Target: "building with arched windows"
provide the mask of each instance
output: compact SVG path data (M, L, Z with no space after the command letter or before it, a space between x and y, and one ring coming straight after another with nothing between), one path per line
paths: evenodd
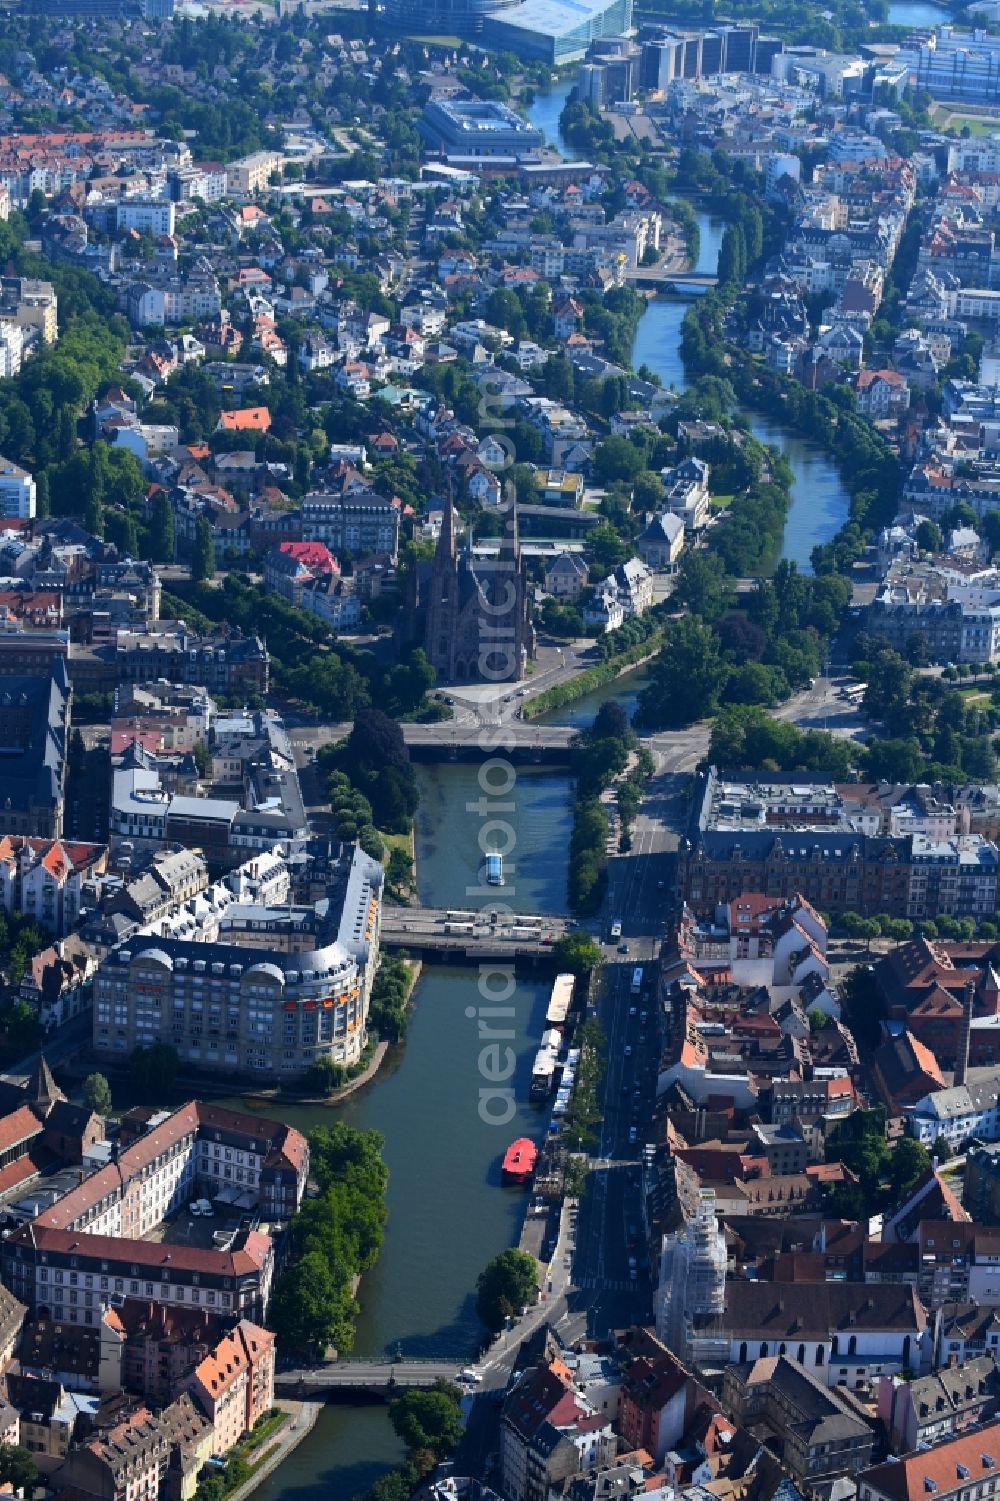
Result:
M929 1367L933 1346L925 1312L912 1286L896 1284L868 1284L862 1289L847 1283L756 1282L732 1278L725 1286L725 1309L718 1325L727 1345L724 1360L735 1364L783 1354L801 1363L828 1386L844 1385L856 1390L874 1385L878 1377L908 1370L920 1373Z

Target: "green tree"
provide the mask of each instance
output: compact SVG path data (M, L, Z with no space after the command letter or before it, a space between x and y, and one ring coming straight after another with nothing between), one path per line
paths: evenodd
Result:
M458 1389L449 1382L439 1381L431 1390L411 1390L390 1402L389 1415L394 1430L410 1451L421 1449L429 1449L438 1460L455 1452L462 1437L463 1423Z
M175 1048L164 1042L158 1042L147 1046L139 1046L133 1052L130 1059L130 1073L132 1081L138 1092L146 1098L161 1101L173 1093L180 1059Z
M211 526L206 517L199 517L196 523L191 563L191 577L193 582L197 584L214 578L216 567L214 540Z
M347 1070L327 1055L314 1060L307 1072L304 1081L305 1086L309 1091L328 1096L344 1084Z
M331 1344L340 1351L344 1346L344 1321L347 1314L342 1285L338 1285L327 1259L319 1249L304 1255L278 1279L270 1311L270 1322L278 1331L282 1345L322 1360Z
M718 637L712 629L691 615L669 623L664 633L663 644L651 667L649 684L642 693L636 720L649 728L682 728L714 713L727 676L727 668L722 659Z
M369 801L376 826L389 832L408 833L418 800L415 775L399 725L379 709L362 709L356 714L350 735L336 750L335 761L348 775L352 783Z
M41 1041L42 1028L34 1011L26 1001L18 999L3 1016L6 1034L7 1052L14 1057L20 1057L35 1050ZM22 935L12 948L6 966L8 979L12 985L19 985L25 974L30 955L29 944Z
M953 1157L953 1150L945 1137L939 1134L935 1139L931 1148L931 1157L936 1160L941 1167Z
M931 1156L923 1144L911 1137L902 1137L892 1154L889 1169L889 1176L892 1189L899 1200L904 1199L931 1167Z
M208 777L212 766L212 753L204 739L197 739L192 746L192 756L195 763L199 778L203 780Z
M152 562L172 562L175 554L175 531L173 510L166 495L161 493L154 498L150 516L150 530L149 545Z
M0 1447L0 1483L10 1484L16 1492L31 1492L38 1481L38 1471L31 1453L25 1447L2 1443Z
M530 1254L516 1249L508 1249L493 1257L477 1280L477 1313L488 1329L496 1333L503 1328L507 1318L516 1316L535 1301L538 1289L538 1264Z
M940 529L936 523L928 518L924 518L917 527L915 538L918 546L924 551L935 553L941 552L942 547L942 537Z
M91 1111L100 1116L107 1116L112 1107L112 1095L110 1085L106 1077L98 1071L87 1076L83 1086L83 1098L85 1103Z
M552 952L554 960L560 971L581 975L588 973L602 962L601 948L588 933L578 930L562 935L554 944Z

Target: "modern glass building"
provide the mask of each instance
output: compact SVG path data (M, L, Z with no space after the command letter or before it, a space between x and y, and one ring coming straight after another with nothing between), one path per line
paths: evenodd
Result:
M523 58L538 58L555 65L583 58L591 42L602 37L622 35L630 29L632 21L632 0L523 0L512 8L498 9L484 19L481 41L485 46L511 51Z

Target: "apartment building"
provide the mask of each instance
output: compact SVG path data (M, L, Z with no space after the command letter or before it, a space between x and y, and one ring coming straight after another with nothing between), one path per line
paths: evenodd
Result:
M36 509L36 487L32 474L4 457L0 456L0 518L28 519L34 517Z
M267 650L259 637L243 637L238 633L201 637L177 625L176 628L142 631L121 630L117 633L112 664L119 682L145 683L156 679L203 685L209 692L236 693L267 693L269 678Z
M63 660L56 659L48 676L0 676L0 741L5 749L3 772L3 798L0 804L0 835L34 835L56 840L61 836L64 807L65 762L68 741L71 694Z
M214 1453L221 1455L227 1453L272 1406L274 1387L275 1334L246 1320L241 1320L230 1334L224 1335L217 1345L200 1361L186 1383L196 1402L212 1423L214 1432Z
M34 918L50 933L60 938L75 926L83 911L86 885L107 870L107 846L70 841L34 839L21 835L0 835L0 908L9 913L20 911Z
M53 285L46 281L24 277L0 277L0 317L11 320L24 329L36 329L41 343L47 346L55 343L58 336L58 299Z
M116 228L120 231L131 231L156 237L174 234L177 205L169 199L127 199L116 206Z
M267 188L273 173L281 171L284 159L280 152L261 150L228 164L226 171L228 194L233 197L251 197Z
M311 491L302 500L302 536L305 541L324 543L336 557L348 553L358 558L374 553L386 553L394 563L397 557L400 523L400 505L365 488L339 494Z
M304 1137L291 1127L192 1101L157 1121L122 1151L115 1162L97 1170L5 1240L0 1255L5 1283L43 1316L73 1325L98 1325L104 1305L129 1300L206 1309L228 1323L244 1318L259 1321L265 1315L274 1269L274 1250L269 1234L241 1229L228 1250L207 1249L143 1238L200 1192L209 1191L213 1198L258 1205L266 1219L288 1218L302 1199L308 1174L308 1147ZM127 1116L122 1127L128 1137L130 1124Z
M845 911L916 918L945 913L957 916L991 917L996 910L1000 854L993 843L973 834L938 840L922 834L884 836L868 832L837 789L817 776L763 773L723 774L713 767L697 777L687 830L678 848L677 893L700 916L752 889L770 897L791 897L797 892L820 910L837 915Z
M157 1501L169 1461L170 1445L166 1434L148 1409L138 1408L127 1412L121 1420L69 1453L59 1471L61 1487L101 1498L105 1501Z
M867 1469L858 1478L858 1501L927 1501L928 1496L937 1501L975 1501L984 1496L994 1494L1000 1486L1000 1423L992 1422L974 1432L954 1437L927 1450L921 1449Z
M892 1451L900 1454L931 1445L996 1416L1000 1406L1000 1377L993 1354L984 1354L957 1365L910 1380L888 1375L880 1378L878 1393L878 1415L885 1428Z

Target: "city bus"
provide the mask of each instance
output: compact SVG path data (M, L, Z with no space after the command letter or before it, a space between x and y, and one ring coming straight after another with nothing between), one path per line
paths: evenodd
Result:
M636 996L641 993L643 981L643 970L642 966L636 966L633 971L631 983L631 995Z

